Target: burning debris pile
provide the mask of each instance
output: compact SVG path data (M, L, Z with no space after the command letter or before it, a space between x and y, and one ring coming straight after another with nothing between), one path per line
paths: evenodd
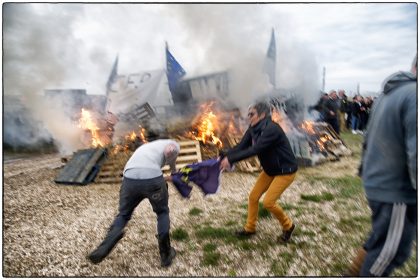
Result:
M284 104L273 98L271 101L272 107L272 117L273 121L279 124L285 132L288 138L299 165L304 166L312 166L316 164L331 160L339 160L340 155L341 156L351 155L351 151L342 140L339 135L337 135L330 125L324 122L317 122L305 120L296 124L295 126L286 113Z
M147 103L141 106L136 106L136 113L116 116L110 113L104 118L97 117L89 111L82 109L79 125L85 132L84 144L91 148L101 148L106 149L107 160L101 166L96 181L106 183L120 181L124 164L137 147L147 142L160 138L172 138L181 143L181 154L177 163L179 168L188 164L206 159L217 157L221 149L229 149L236 145L240 140L247 127L246 122L237 108L227 109L215 100L209 100L197 106L194 118L180 117L176 120L165 120L165 125L158 121L151 107ZM305 121L296 126L292 122L286 113L284 103L272 98L272 119L282 127L288 137L296 157L300 165L309 166L328 160L338 160L341 155L350 155L350 151L344 143L328 124ZM122 119L133 124L137 121L136 127L122 137L116 137L114 127ZM237 168L241 171L252 172L261 170L258 159L255 157L237 164ZM152 119L166 128L157 135L153 132Z

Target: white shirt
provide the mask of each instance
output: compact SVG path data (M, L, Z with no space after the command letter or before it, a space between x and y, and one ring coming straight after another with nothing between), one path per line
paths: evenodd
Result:
M137 149L130 158L127 162L124 168L124 177L135 179L148 179L157 177L163 175L161 168L168 163L171 167L171 171L175 171L175 162L176 158L170 159L166 159L164 153L165 147L169 144L174 144L177 148L178 154L180 149L179 145L176 141L168 139L160 139L144 144Z

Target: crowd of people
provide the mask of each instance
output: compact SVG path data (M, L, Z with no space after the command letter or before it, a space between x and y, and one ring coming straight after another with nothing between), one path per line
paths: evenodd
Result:
M343 131L350 131L354 134L363 134L367 127L367 124L373 103L374 99L370 96L364 97L358 94L356 95L350 100L344 90L340 89L337 94L337 90L332 90L328 93L323 93L316 105L310 108L319 111L319 117L317 121L327 122L331 126L338 135Z

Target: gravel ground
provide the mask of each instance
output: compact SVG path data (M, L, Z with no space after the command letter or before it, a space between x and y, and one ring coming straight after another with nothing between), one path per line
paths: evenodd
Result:
M148 277L186 277L203 276L207 277L288 276L337 276L339 270L348 264L355 249L369 230L365 228L349 233L338 225L343 219L359 216L368 219L369 211L362 195L359 200L343 203L339 200L322 203L306 202L301 199L302 194L320 194L327 191L335 193L328 184L320 182L314 183L306 178L313 176L339 177L356 174L357 160L351 157L345 158L337 162L330 162L318 167L308 168L299 173L295 181L282 196L281 201L290 206L288 212L298 226L293 242L287 246L277 244L276 239L282 230L272 217L259 220L257 235L247 243L231 243L218 239L199 239L197 230L207 226L233 231L240 228L245 220L247 196L258 175L235 172L223 173L221 188L217 194L204 197L198 188L194 188L190 200L182 199L173 186L169 187L170 197L169 201L172 233L175 229L184 229L190 237L187 241L171 240L178 253L173 264L168 268L161 270L156 237L156 219L149 203L145 200L139 205L126 229L126 235L102 263L94 265L87 261L86 255L100 243L117 212L120 185L114 184L90 184L86 186L59 185L53 182L63 164L59 155L47 155L25 159L4 160L3 173L3 277ZM215 244L220 259L217 265L203 265L204 252L203 247L210 243ZM404 268L399 275L417 276L417 269ZM194 207L203 211L195 217L189 213Z

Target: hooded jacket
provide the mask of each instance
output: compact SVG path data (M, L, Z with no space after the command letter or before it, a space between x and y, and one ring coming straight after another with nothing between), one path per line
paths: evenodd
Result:
M390 203L400 202L410 204L417 202L417 134L417 102L416 98L417 86L416 76L408 72L397 72L384 81L382 92L375 102L371 113L365 138L361 169L363 182L368 200Z
M233 164L238 161L257 155L263 169L269 176L273 176L287 174L292 174L298 170L297 162L285 133L279 125L271 120L271 117L267 117L263 119L253 127L249 127L238 145L226 153L229 163Z

